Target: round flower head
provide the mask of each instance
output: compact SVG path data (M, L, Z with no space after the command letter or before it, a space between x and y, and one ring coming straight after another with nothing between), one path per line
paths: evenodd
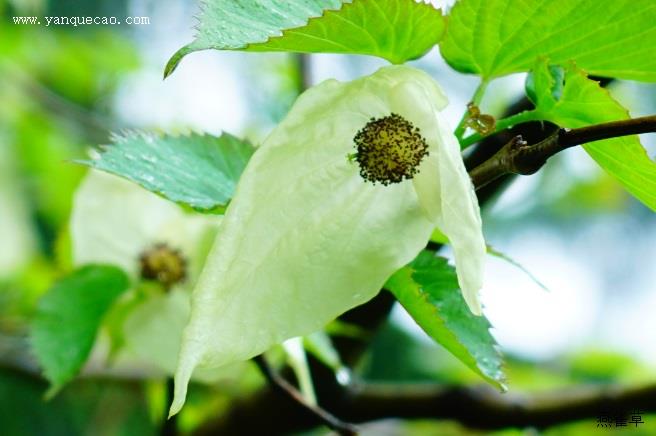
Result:
M485 249L477 200L461 157L458 142L438 113L448 104L444 93L428 75L411 67L385 67L374 74L345 84L332 79L312 88L299 97L290 112L254 154L240 180L192 298L191 317L184 334L176 375L176 391L171 413L177 413L185 399L187 382L196 368L216 367L253 357L279 342L316 331L345 311L374 297L392 273L413 259L425 245L437 225L449 238L454 250L461 289L473 313L481 313L476 293L481 285Z

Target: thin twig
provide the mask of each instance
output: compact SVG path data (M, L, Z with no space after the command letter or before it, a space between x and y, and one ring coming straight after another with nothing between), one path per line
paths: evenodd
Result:
M356 435L357 431L356 427L351 424L342 421L325 410L318 406L312 406L305 400L300 392L286 380L276 373L263 356L259 355L253 359L264 376L274 389L291 399L307 412L313 415L324 424L341 435L347 436Z
M538 171L550 157L568 148L600 140L636 134L656 132L656 115L599 124L576 129L559 129L552 135L540 142L530 145L525 142L521 136L516 136L504 146L492 157L470 171L470 176L474 185L478 189L506 174L530 175Z
M311 62L311 58L309 54L301 53L299 54L294 54L297 65L298 77L298 94L300 94L312 86Z
M97 138L102 141L106 140L107 132L111 130L115 130L117 126L115 121L109 117L80 105L58 94L37 80L15 63L5 60L0 60L0 71L10 76L11 80L20 86L45 108L49 109L53 115L59 117L60 121L67 124L74 129L82 129L92 139Z

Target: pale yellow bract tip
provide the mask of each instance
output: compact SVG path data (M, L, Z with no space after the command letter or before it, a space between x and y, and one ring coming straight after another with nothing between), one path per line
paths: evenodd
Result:
M175 374L174 387L174 397L169 410L168 419L180 412L185 403L186 399L188 383L189 383L194 364L190 371L189 366L182 366L179 364Z

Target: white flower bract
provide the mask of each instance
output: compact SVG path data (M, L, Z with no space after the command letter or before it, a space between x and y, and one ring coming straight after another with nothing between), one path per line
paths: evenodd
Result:
M138 283L140 272L140 256L158 243L179 251L186 261L187 276L184 282L177 284L168 292L146 298L133 308L126 317L122 327L125 339L123 354L154 366L170 374L174 369L181 342L182 332L189 316L190 290L199 274L207 252L207 239L215 236L220 218L187 213L178 206L128 181L113 175L91 170L77 190L70 222L73 260L76 266L92 263L117 265L129 274L133 283Z
M154 194L127 180L95 170L91 170L76 191L71 219L72 248L74 265L101 263L118 265L135 280L139 275L139 256L145 251L160 243L181 251L187 257L190 277L198 277L204 260L203 240L215 232L218 225L218 218L186 213L177 205Z
M449 239L455 254L459 282L465 298L474 313L482 312L476 295L481 286L485 251L479 208L471 182L464 167L457 140L439 114L448 102L440 87L425 73L406 66L385 67L372 75L345 84L331 79L302 93L287 116L257 150L244 171L192 297L191 319L185 330L175 378L175 396L170 413L178 413L184 402L188 382L195 368L218 367L252 357L289 338L306 335L321 328L342 313L373 298L393 272L413 259L423 249L436 225ZM396 113L418 128L430 148L413 179L385 186L364 181L357 163L347 157L354 152L354 136L372 119L387 117Z

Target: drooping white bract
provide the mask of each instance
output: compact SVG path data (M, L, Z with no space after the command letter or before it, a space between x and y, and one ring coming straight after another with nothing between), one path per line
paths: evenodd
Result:
M255 356L275 344L319 329L342 313L373 298L391 274L414 258L427 242L436 225L448 236L455 253L460 285L473 313L480 313L477 292L481 286L485 250L478 204L469 178L463 164L457 140L439 114L448 102L442 90L427 74L409 67L396 66L384 68L370 76L344 84L331 79L303 93L285 118L252 157L241 178L192 298L192 316L185 330L176 375L175 397L170 413L176 413L184 403L187 385L194 369L221 366ZM371 121L386 118L403 119L419 130L429 149L413 178L386 185L363 180L358 162L353 159L354 137Z

